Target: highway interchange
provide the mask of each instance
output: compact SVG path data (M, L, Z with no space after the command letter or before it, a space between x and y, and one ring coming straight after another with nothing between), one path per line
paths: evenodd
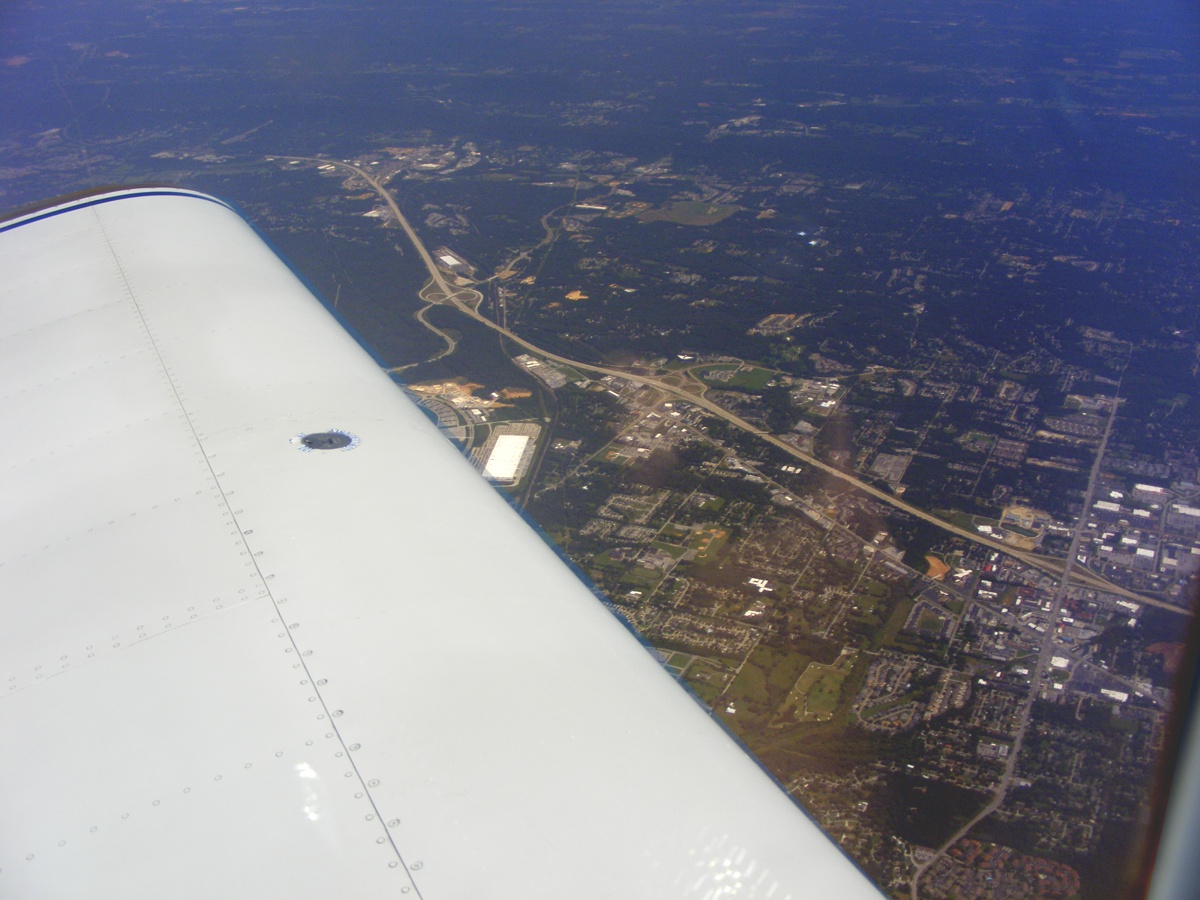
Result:
M1083 521L1076 526L1070 556L1065 560L1020 550L949 522L804 452L772 433L762 430L705 397L701 383L677 385L655 376L585 363L547 351L478 312L477 308L483 297L481 292L467 285L451 285L400 208L392 193L366 169L353 163L327 158L289 156L284 158L335 166L361 178L383 200L419 255L432 280L421 289L420 296L425 303L450 305L470 318L539 357L587 373L612 376L653 386L771 444L794 458L895 508L936 526L953 535L1002 553L1059 580L1058 601L1069 584L1105 591L1141 603L1188 615L1190 611L1173 604L1125 589L1088 570L1077 570L1073 564ZM1113 420L1111 415L1105 437L1097 453L1088 486L1086 510L1094 492L1107 439ZM436 358L448 355L455 347L454 340L422 319L422 323L445 339L449 345Z
M291 157L344 169L366 182L386 204L421 258L431 278L419 294L425 305L418 316L423 325L441 336L448 345L435 358L450 354L456 347L454 339L429 323L423 315L432 304L448 305L540 358L592 375L611 376L647 385L694 406L773 445L794 458L874 498L956 536L1007 555L1057 580L1049 620L1057 622L1070 584L1105 591L1131 600L1189 615L1189 610L1116 586L1091 571L1075 567L1087 520L1082 514L1073 531L1069 552L1064 560L1019 550L944 520L798 449L778 436L757 427L705 397L706 386L690 371L673 372L672 381L653 375L585 363L547 351L477 311L484 294L467 284L450 284L384 184L358 165L337 160ZM977 813L938 847L915 858L910 897L916 900L923 877L972 827L1002 806L1014 776L1021 747L1032 717L1034 700L1039 696L1051 669L1057 643L1048 636L1042 643L1015 731L1015 737L993 796ZM1095 496L1104 457L1119 405L1114 401L1092 466L1082 509L1090 509ZM539 247L554 239L552 231L544 218L547 233Z

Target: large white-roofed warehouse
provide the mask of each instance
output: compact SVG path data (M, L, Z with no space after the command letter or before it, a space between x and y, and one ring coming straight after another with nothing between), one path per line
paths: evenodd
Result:
M509 425L498 425L483 446L474 454L478 462L482 462L484 475L490 480L502 484L514 484L520 481L528 470L533 458L540 426L533 423L521 423Z

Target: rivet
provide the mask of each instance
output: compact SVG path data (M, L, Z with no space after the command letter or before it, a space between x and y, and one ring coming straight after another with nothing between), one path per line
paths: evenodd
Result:
M355 743L350 745L348 749L351 751L356 751L361 748L361 744Z
M388 821L387 825L391 828L397 827L401 822L397 819L393 819Z

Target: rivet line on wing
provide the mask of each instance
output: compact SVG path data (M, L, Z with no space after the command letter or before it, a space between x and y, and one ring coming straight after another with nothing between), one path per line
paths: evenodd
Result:
M167 364L117 251L98 211L93 208L93 214L122 281L127 297L132 304L177 405L197 447L201 452L213 483L219 493L230 518L234 524L256 574L280 621L286 621L278 600L250 547L244 530L220 481L220 474L213 467L189 411L184 403L172 370ZM394 854L408 876L418 899L422 896L390 830L384 824L385 820L370 789L371 783L364 778L350 753L346 740L334 722L333 711L316 685L316 679L309 667L306 654L297 643L294 630L286 627L284 631L317 697L323 711L322 717L328 720L344 751L355 775Z

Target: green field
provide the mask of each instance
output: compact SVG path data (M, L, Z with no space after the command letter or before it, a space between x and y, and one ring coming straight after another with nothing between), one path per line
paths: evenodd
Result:
M710 377L710 373L728 371L734 366L715 366L701 370L699 376L705 383L713 387L758 392L762 392L777 375L774 370L755 367L743 367L726 380Z
M724 498L714 496L698 505L697 509L708 512L717 512L724 506L725 502Z
M840 662L833 665L810 663L796 683L789 701L795 707L794 715L802 721L826 721L830 719L837 708L842 685L849 671Z
M664 541L668 541L675 539L688 538L691 534L693 529L686 527L668 523L660 531L659 538Z
M590 461L593 463L600 464L606 463L611 465L626 466L633 464L633 458L628 456L621 452L624 448L614 444L608 444L603 447L593 455Z
M728 673L700 658L695 658L687 669L684 680L693 691L706 703L712 704L725 688L729 678Z
M688 548L696 551L695 561L699 563L709 562L716 558L729 539L729 534L725 529L713 528L696 530L688 544Z
M694 657L690 654L681 652L673 652L671 656L667 659L667 665L680 671L681 672L685 670Z
M916 627L920 630L929 632L940 633L944 620L942 617L930 611L924 610L919 617Z
M591 563L598 567L610 569L619 569L624 567L627 563L623 561L614 560L611 556L611 551L605 551L592 558Z
M643 222L666 221L682 225L705 226L714 224L739 211L741 207L735 205L710 203L702 201L679 201L666 204L663 208L647 210L637 217Z
M896 640L912 609L914 602L912 598L905 598L895 606L885 624L872 638L872 648L877 649L892 645Z
M634 566L618 579L620 584L635 586L644 590L655 586L663 579L663 574L660 570L639 566Z
M686 551L684 547L656 540L651 542L650 546L667 554L673 559L678 560Z

